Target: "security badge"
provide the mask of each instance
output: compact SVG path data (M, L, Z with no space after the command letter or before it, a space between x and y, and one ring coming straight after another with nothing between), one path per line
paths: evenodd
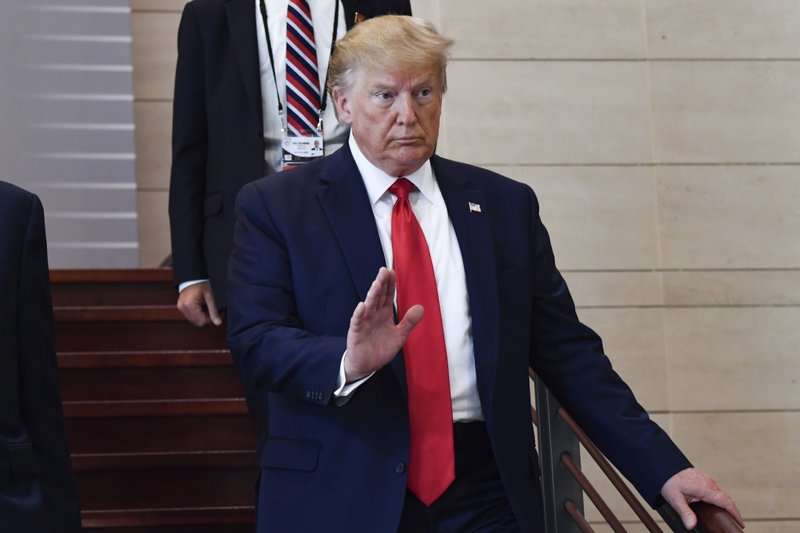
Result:
M320 136L285 136L282 141L282 165L284 169L290 168L316 160L324 155L324 139Z

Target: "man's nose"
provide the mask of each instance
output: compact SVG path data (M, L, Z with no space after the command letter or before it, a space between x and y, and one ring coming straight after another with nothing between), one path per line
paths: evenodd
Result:
M412 125L416 123L416 103L414 100L413 95L402 93L396 101L397 123L405 125Z

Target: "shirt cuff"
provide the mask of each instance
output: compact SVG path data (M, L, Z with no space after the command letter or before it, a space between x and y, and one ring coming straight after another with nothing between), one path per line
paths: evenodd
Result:
M187 287L209 281L208 279L200 279L196 280L192 280L183 282L178 285L178 291L179 293L183 291Z
M369 379L374 373L374 372L356 381L350 383L346 383L346 376L344 363L345 361L346 352L345 350L340 363L340 368L336 383L336 390L334 391L335 403L338 406L343 406L348 402L352 394L358 387Z

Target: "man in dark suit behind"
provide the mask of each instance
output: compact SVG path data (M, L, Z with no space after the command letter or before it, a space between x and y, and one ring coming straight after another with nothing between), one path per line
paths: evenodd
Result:
M186 4L180 22L173 112L172 159L169 205L174 281L179 288L178 307L188 321L197 326L223 323L219 310L226 308L227 286L227 261L232 245L235 196L244 184L281 169L275 158L280 155L281 119L278 110L278 98L285 82L281 75L285 52L286 0L267 0L263 8L270 28L281 30L265 32L259 0L192 0ZM387 13L411 14L409 0L342 0L337 14L332 0L310 0L311 12L324 15L313 20L316 31L317 53L321 60L330 53L332 25L337 37L360 20ZM338 147L346 138L346 129L337 124L329 108L322 132L327 149ZM275 52L270 57L265 48L267 35ZM324 85L324 71L320 67L319 83ZM276 92L275 82L282 88Z
M584 429L652 506L668 500L691 530L695 518L687 503L701 499L726 508L741 522L736 506L711 478L695 470L669 437L653 422L612 367L596 334L578 320L572 298L555 264L549 237L540 219L537 198L529 187L489 171L434 156L446 78L447 50L452 43L424 21L407 17L380 17L360 24L339 41L331 63L330 86L340 120L351 126L349 143L328 158L244 186L237 201L238 217L230 266L229 339L240 371L256 393L269 396L269 436L262 454L257 531L368 531L372 533L442 531L543 532L542 494L529 410L528 367L532 367ZM421 368L437 358L446 366L440 386L433 386ZM433 277L435 282L408 302L408 292ZM429 411L440 414L443 403L446 412L439 425L429 424ZM447 393L421 405L415 399L442 390ZM417 264L428 262L432 274L416 273ZM443 459L420 469L435 454Z
M77 491L70 463L58 381L44 221L41 203L35 195L8 183L0 182L0 307L0 530L23 533L72 532L80 530L80 510Z

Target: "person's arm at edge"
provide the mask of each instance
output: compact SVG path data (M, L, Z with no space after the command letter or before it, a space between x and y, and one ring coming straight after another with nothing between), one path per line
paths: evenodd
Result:
M207 127L205 115L204 70L204 53L195 4L189 1L184 8L178 32L178 58L176 69L172 137L172 161L170 182L169 207L173 268L176 285L191 280L208 279L203 251L202 238L204 223L203 207L205 198L205 172L207 144ZM177 307L190 323L201 326L211 323L219 325L221 321L214 302L210 283L179 292Z
M81 518L78 492L71 466L58 377L58 368L55 347L52 305L43 210L38 197L32 196L31 206L20 267L19 321L18 330L20 361L20 405L22 420L29 434L39 468L38 472L50 523L54 531L75 532L80 529Z

